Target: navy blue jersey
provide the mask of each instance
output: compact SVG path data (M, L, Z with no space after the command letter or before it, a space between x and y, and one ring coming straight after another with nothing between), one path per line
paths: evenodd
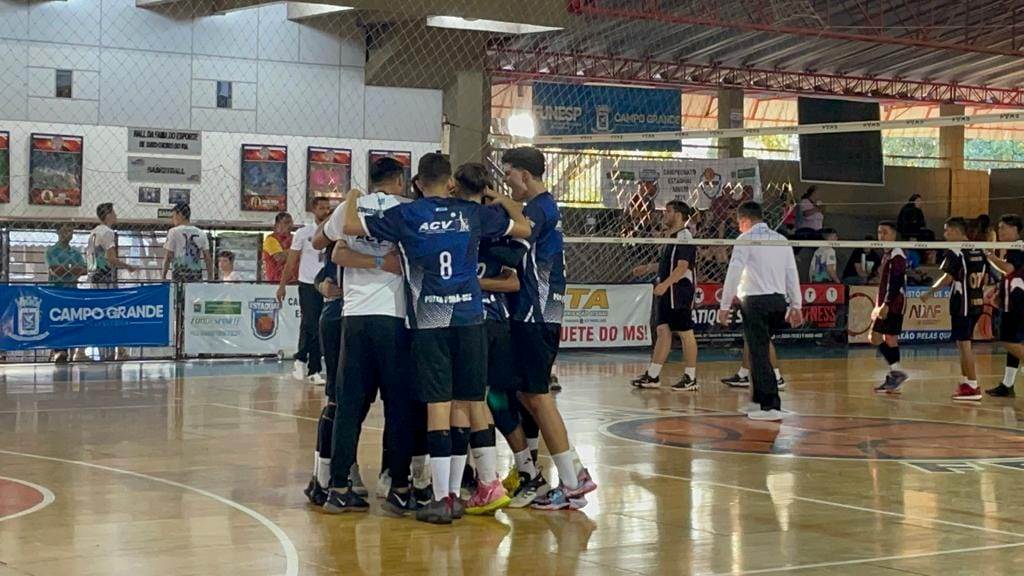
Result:
M561 324L562 320L566 282L565 278L563 236L559 208L550 193L544 192L531 200L524 206L524 213L533 224L529 241L529 250L516 267L520 282L520 292L507 296L512 320L525 322Z
M478 277L482 279L499 277L505 267L514 269L526 252L526 247L517 242L507 239L486 239L481 239L479 251ZM484 291L482 291L485 319L497 321L507 321L509 317L507 305L506 293Z
M480 238L495 238L508 235L513 223L501 206L486 206L454 198L425 197L409 203L396 206L376 215L360 215L367 232L372 236L397 243L401 254L407 294L407 324L414 330L479 324L483 322L483 303L477 273Z

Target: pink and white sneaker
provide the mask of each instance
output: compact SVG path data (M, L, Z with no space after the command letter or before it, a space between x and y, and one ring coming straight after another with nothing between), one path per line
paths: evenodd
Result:
M500 479L496 479L488 483L478 482L476 491L466 504L465 514L476 515L490 514L501 508L507 507L511 500L505 490Z
M956 391L952 396L952 400L957 401L980 401L982 398L982 393L980 387L977 388L973 387L966 383L961 383L958 387Z
M567 488L563 483L543 497L537 499L533 504L532 508L543 510L560 510L569 509L576 510L584 507L587 503L585 495L596 490L597 486L585 468L579 472L577 479L579 484L573 489Z

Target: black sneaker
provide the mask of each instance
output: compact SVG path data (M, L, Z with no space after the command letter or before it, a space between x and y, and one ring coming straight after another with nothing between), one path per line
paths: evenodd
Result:
M632 386L637 388L646 389L660 388L660 377L651 377L646 371L642 376L632 381Z
M465 513L466 504L462 499L454 495L450 495L449 499L451 502L451 517L454 519L461 519Z
M327 492L319 483L316 477L314 475L303 492L311 504L319 507L323 506L327 499Z
M730 377L722 379L721 382L726 385L731 387L740 388L745 388L750 386L750 381L749 377L742 377L737 374Z
M431 485L428 485L424 488L413 488L412 495L417 504L417 508L422 508L429 504L433 499L433 490Z
M1015 392L1014 387L1008 387L1001 383L996 386L996 387L986 390L986 394L993 397L1004 397L1015 398Z
M670 388L674 391L695 391L699 389L699 385L696 380L687 375L684 374L683 378Z
M338 514L350 512L365 512L369 510L369 503L353 491L350 485L344 493L334 489L328 490L328 496L323 506L324 511L331 514Z
M382 509L390 515L398 517L404 516L418 510L419 506L413 494L409 492L401 494L391 489L382 504Z
M438 501L432 499L427 505L416 511L416 520L434 524L452 524L452 498L447 496L444 500Z
M549 381L549 390L553 392L558 392L562 390L562 387L559 382L557 375L551 374Z

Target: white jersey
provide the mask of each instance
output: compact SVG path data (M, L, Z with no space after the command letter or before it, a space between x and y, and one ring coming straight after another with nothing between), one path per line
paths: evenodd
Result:
M208 251L208 238L206 232L199 229L192 225L182 225L171 228L168 232L164 247L166 251L172 254L172 270L176 272L201 272L205 268L204 259L204 253Z
M312 244L312 240L318 227L316 224L308 224L294 234L290 250L301 252L298 275L298 282L306 284L314 284L317 275L323 267L325 254L323 250L316 250Z
M405 319L406 314L403 277L380 270L349 268L345 267L343 281L344 303L343 316L357 316L382 315ZM342 241L350 248L357 252L377 257L383 257L397 249L394 243L369 237L348 236L343 233L345 204L343 201L334 211L324 228L324 235L332 241ZM361 196L358 200L358 209L361 214L375 214L409 201L405 198L379 192Z
M114 232L111 228L104 224L99 224L90 233L87 244L86 255L89 272L104 271L110 269L110 264L107 258L107 251L111 248L116 246L116 237Z

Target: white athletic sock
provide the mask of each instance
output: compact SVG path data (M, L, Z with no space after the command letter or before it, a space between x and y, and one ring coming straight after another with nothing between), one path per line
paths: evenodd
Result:
M316 475L321 486L326 488L329 484L330 480L330 466L331 458L319 458Z
M662 369L663 365L661 364L652 363L649 364L647 371L648 375L653 378L658 378Z
M539 449L540 438L539 437L527 437L527 442L529 450L534 451Z
M574 450L571 448L563 453L552 455L555 464L559 474L560 483L571 490L579 486L578 478L578 471L577 464L580 464L579 459Z
M900 364L898 361L897 363L891 364L889 367L891 371L899 371L900 369Z
M977 389L978 387L978 382L975 380L966 380L965 384L969 385L972 389Z
M440 501L449 495L449 482L451 474L452 457L436 457L430 459L430 464L434 497L435 501Z
M419 489L423 489L431 484L431 471L427 465L429 456L425 455L418 455L411 458L411 472L413 479L413 487Z
M1004 386L1012 388L1014 386L1017 373L1019 370L1019 368L1011 367L1006 367L1004 370L1004 375L1003 382Z
M692 379L695 379L696 373L696 368L694 367L689 367L684 369L684 374Z
M526 473L531 479L536 477L538 471L535 464L532 459L530 449L528 448L520 452L514 453L514 457L517 470L522 473Z
M313 477L319 477L318 475L320 462L319 451L315 450L314 452Z
M781 370L779 369L774 369L774 374L777 380L781 380L782 378Z
M749 377L750 372L748 368L741 367L737 372L737 376L741 378L745 378Z
M492 446L484 446L486 447L473 448L472 450L478 481L484 483L490 483L498 479L497 464L497 454L496 447Z
M467 459L467 454L460 455L452 455L450 463L449 493L458 496L461 490L461 484Z

